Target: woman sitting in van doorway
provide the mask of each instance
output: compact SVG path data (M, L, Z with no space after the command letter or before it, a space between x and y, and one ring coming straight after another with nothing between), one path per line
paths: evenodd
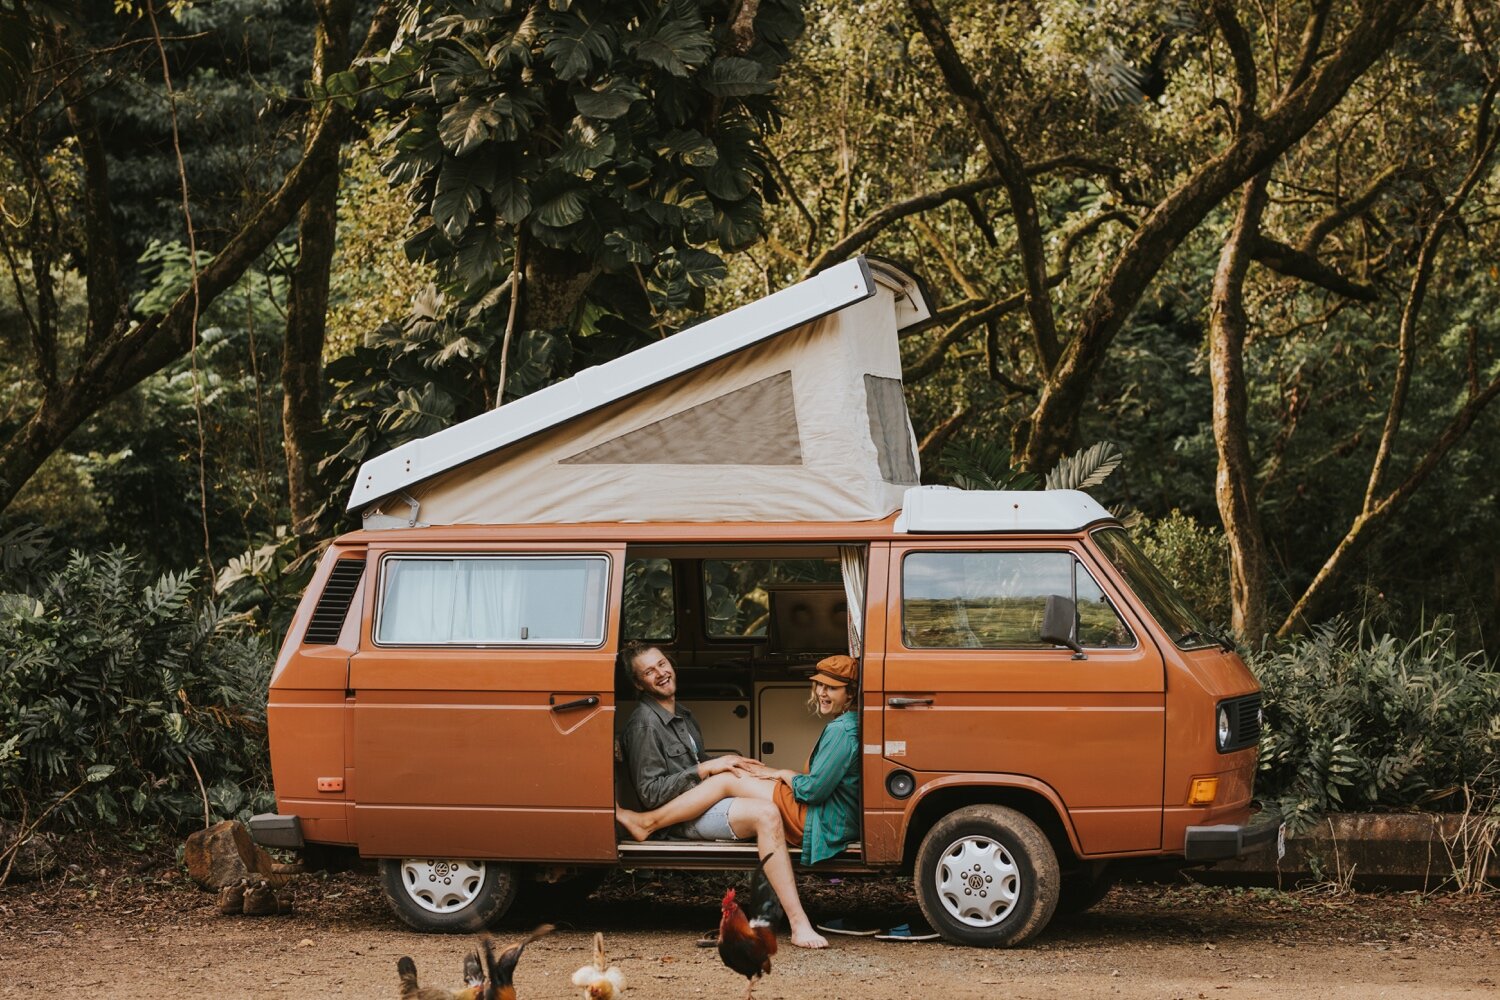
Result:
M814 747L807 772L770 768L758 762L741 762L736 768L713 775L649 813L617 808L617 819L635 840L644 841L654 832L700 815L721 800L735 797L772 801L780 812L788 843L801 845L803 864L811 865L837 854L856 838L859 826L857 702L858 660L838 654L820 661L812 678L811 707L828 722Z

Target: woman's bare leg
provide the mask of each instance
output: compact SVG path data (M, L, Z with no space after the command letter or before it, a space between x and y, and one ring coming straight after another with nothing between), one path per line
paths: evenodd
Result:
M723 772L712 776L655 810L643 813L617 807L616 813L618 821L635 841L643 841L656 831L699 816L721 799L736 797L770 801L774 787L773 781Z
M767 879L786 913L794 945L806 948L825 948L828 941L815 930L803 908L798 895L780 813L774 803L736 797L731 803L729 817L731 828L738 837L756 836L758 854L765 859L764 870Z

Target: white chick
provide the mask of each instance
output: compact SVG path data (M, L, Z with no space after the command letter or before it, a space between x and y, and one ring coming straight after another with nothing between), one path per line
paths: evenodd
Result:
M612 1000L625 991L626 985L623 975L617 967L609 966L604 949L602 932L594 935L594 962L577 970L572 977L572 983L584 989L583 997L587 1000Z

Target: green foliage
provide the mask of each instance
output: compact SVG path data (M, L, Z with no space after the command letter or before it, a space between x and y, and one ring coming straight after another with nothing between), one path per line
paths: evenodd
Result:
M79 783L86 786L52 816L54 822L73 827L158 825L174 828L192 824L204 812L194 765L201 774L213 815L230 818L269 804L264 725L264 696L271 656L260 638L246 633L243 620L195 594L195 572L164 573L153 581L137 559L116 548L94 556L73 552L63 567L30 591L0 595L0 789L0 815L35 814Z
M1204 525L1174 508L1165 518L1143 519L1134 532L1134 538L1144 552L1188 602L1207 622L1222 626L1231 619L1228 589L1228 544L1221 528Z
M742 50L719 2L699 2L456 3L429 0L418 5L380 71L388 78L410 73L393 125L383 140L386 176L407 189L416 213L407 253L437 265L440 284L474 327L503 321L518 238L523 234L583 278L591 302L637 329L669 330L668 313L703 302L702 290L725 274L719 253L743 248L760 237L764 196L774 190L761 139L780 119L772 94L776 77L803 25L796 0L768 0L755 8L752 37ZM577 312L570 319L554 317L572 333L582 333ZM528 391L538 383L520 376L515 390ZM526 258L530 281L537 281L535 258ZM534 330L559 324L530 322Z
M945 469L959 488L969 490L1024 490L1037 488L1038 480L1035 475L1015 467L1011 450L993 438L975 438L954 442L944 449L942 458Z
M1459 803L1465 783L1480 797L1500 793L1494 761L1500 750L1500 675L1481 654L1459 654L1451 628L1434 626L1408 642L1336 621L1281 649L1254 656L1252 664L1264 688L1266 724L1262 739L1257 796L1281 808L1293 829L1304 829L1326 812L1381 807L1441 808Z
M1117 446L1109 442L1098 442L1070 456L1063 457L1046 476L1044 488L1058 490L1085 490L1100 486L1121 464L1123 456Z

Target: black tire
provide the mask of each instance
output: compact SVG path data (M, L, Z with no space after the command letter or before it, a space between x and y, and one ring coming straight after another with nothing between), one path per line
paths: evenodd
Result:
M996 805L975 805L956 810L939 821L926 835L918 852L914 877L918 901L927 922L949 942L974 947L1013 947L1030 939L1045 927L1054 913L1060 889L1059 867L1054 849L1037 825L1018 810Z
M514 866L494 861L427 859L407 859L385 859L380 861L380 881L389 904L400 919L414 930L432 933L474 933L492 925L504 915L515 898L518 885Z
M1103 900L1115 883L1115 873L1109 866L1098 865L1093 868L1063 873L1061 877L1059 897L1054 916L1061 917L1075 916L1085 912Z

